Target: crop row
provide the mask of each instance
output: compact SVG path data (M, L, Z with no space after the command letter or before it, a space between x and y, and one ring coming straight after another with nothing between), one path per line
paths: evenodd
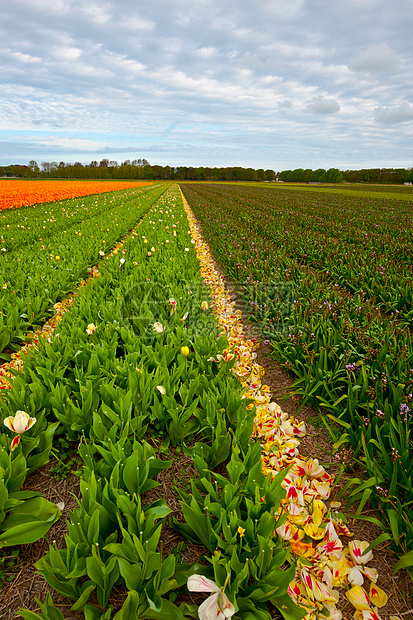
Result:
M272 243L276 243L293 258L328 274L332 280L352 292L363 291L375 305L387 312L396 313L408 323L413 319L411 282L413 277L411 258L413 254L413 222L411 216L411 204L406 201L382 199L375 197L362 200L333 192L329 194L306 191L263 189L220 187L211 185L203 189L203 198L224 201L229 197L233 205L237 204L238 215L263 238ZM245 214L245 204L249 206Z
M51 203L60 200L126 189L143 185L143 183L119 182L109 182L63 181L26 181L14 180L0 180L0 211L8 209L15 209L24 206L45 203Z
M53 306L86 277L90 268L103 258L116 241L128 232L159 197L163 189L148 186L46 205L41 205L5 212L0 220L0 300L2 311L0 318L0 357L7 358L6 350L15 351L27 333L43 323L45 319L53 314Z
M285 493L281 486L284 474L266 478L262 472L260 443L251 444L254 410L249 408L238 381L230 371L232 362L215 362L227 344L208 309L209 293L203 284L177 187L163 194L120 250L102 263L99 275L84 288L49 340L41 339L37 351L22 355L23 367L0 403L3 417L25 410L36 422L22 437L16 449L10 453L12 438L9 433L0 435L5 454L26 474L47 460L53 438L64 436L80 444L79 453L83 461L79 507L71 512L64 548L51 545L48 554L37 563L38 570L55 590L70 600L73 611L82 610L87 620L121 620L136 617L158 620L179 620L197 616L197 605L174 602L190 576L201 574L219 583L220 600L228 601L240 620L270 620L269 602L278 607L287 620L301 619L305 613L295 606L286 592L296 570L288 562L290 553L272 533L278 524L273 518ZM158 478L172 465L169 456L179 457L180 452L192 457L195 474L188 488L178 488L182 514L177 521L165 500L148 493L159 486ZM202 546L203 562L183 563L176 553L163 553L167 520L182 539ZM22 610L23 619L64 618L48 595L39 614ZM20 502L20 527L29 528L25 505L27 498L13 497ZM111 596L113 588L122 593L123 606L113 609ZM5 520L14 514L15 503L4 503ZM226 476L221 476L213 469L228 460ZM211 596L217 608L219 598Z
M280 193L273 189L255 191L249 188L184 185L183 191L200 222L205 236L228 277L242 284L247 311L260 325L260 333L271 341L274 353L296 377L295 391L324 410L326 424L331 417L343 430L336 438L336 448L344 454L344 448L351 446L354 458L362 463L370 475L363 502L369 496L379 509L399 553L413 549L412 475L411 408L413 388L413 352L410 328L394 313L385 313L378 305L378 290L386 290L386 282L378 276L373 292L362 290L367 277L360 273L359 290L355 273L338 282L335 273L347 273L346 254L351 249L365 272L374 270L374 235L370 224L394 210L394 226L391 220L382 232L397 242L398 224L407 215L397 201L386 204L371 198L364 208L318 195L312 199L307 192L300 201L297 190L289 195L284 187ZM338 230L349 231L351 227L360 229L359 238L373 236L369 243L350 244L350 237L343 235L340 241L343 270L339 270L339 253L327 249L337 247ZM393 285L402 289L408 284L394 281ZM386 261L385 250L376 259Z

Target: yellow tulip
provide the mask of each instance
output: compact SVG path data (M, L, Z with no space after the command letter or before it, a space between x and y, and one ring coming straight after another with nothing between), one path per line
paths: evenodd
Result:
M4 421L4 425L9 429L13 431L16 435L13 439L10 448L12 452L19 445L20 441L20 435L30 429L36 422L36 418L32 418L24 411L21 410L17 411L15 416L8 416Z
M388 597L386 593L380 588L372 582L370 586L370 590L369 594L371 602L378 607L382 607L387 604Z
M24 411L20 410L17 411L15 416L10 416L5 418L4 422L5 426L17 434L21 434L30 429L36 422L36 418L32 418Z
M181 349L181 354L185 356L188 356L189 354L189 348L186 346L182 346Z
M325 529L320 528L317 524L313 523L309 523L305 525L304 526L304 532L311 538L316 540L320 540L324 538L325 534Z
M367 594L362 586L358 585L354 585L351 589L346 592L346 596L350 603L358 610L370 610L370 602Z

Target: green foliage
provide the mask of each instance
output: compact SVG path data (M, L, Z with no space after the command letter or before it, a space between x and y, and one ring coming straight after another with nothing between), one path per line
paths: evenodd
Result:
M339 455L347 451L355 463L367 470L366 485L359 492L356 482L348 498L350 504L373 502L397 552L405 554L413 548L412 458L411 441L413 377L413 345L410 327L413 318L410 256L413 249L408 195L400 191L368 191L351 187L330 188L281 186L262 189L194 184L182 188L202 226L204 235L229 276L238 282L244 312L249 315L261 337L269 340L272 353L295 378L292 391L314 405L320 412ZM359 207L366 198L369 202L368 210ZM305 178L308 171L297 171ZM321 178L326 171L317 171Z
M83 288L78 300L63 317L51 342L42 342L35 357L24 356L24 368L6 395L5 408L29 410L54 431L61 455L68 454L71 440L76 442L82 463L78 506L70 512L64 549L50 546L48 553L36 563L37 569L53 589L72 601L72 611L82 611L87 619L109 620L113 614L110 599L114 587L125 586L128 592L124 605L113 617L117 619L136 617L156 620L197 618L194 605L175 605L176 595L194 568L180 562L186 539L199 541L207 537L211 569L219 581L230 564L234 579L229 594L240 602L239 618L246 620L251 613L266 619L268 601L282 608L286 590L294 570L275 532L274 513L285 493L281 486L282 474L272 481L261 474L260 445L250 445L254 414L236 377L230 372L234 361L214 361L227 345L210 313L201 309L201 301L211 301L199 275L195 252L189 241L181 200L176 188L165 194L142 221L138 235L132 235L123 245L125 260L122 264L115 255L101 264L101 276ZM179 525L182 539L167 556L163 553L162 532L171 512L164 500L149 497L159 487L158 475L172 465L165 455L170 447L191 457L201 476L188 487L177 482L187 523ZM227 461L228 480L214 472L216 466ZM29 438L21 444L26 451L39 439L34 433L34 443ZM208 513L205 495L209 498L216 520ZM92 322L97 329L89 335L86 328ZM156 322L163 326L159 333L152 328ZM187 346L190 354L183 356L181 346ZM156 273L157 285L148 285ZM299 618L298 612L291 611L291 618Z
M61 611L55 607L50 592L48 592L44 603L40 602L36 597L35 600L40 607L41 613L37 613L29 611L22 609L18 610L21 616L24 620L64 620L64 617Z
M195 459L201 478L192 480L191 493L179 493L183 498L181 502L185 523L180 523L172 517L171 525L196 544L202 544L209 550L215 582L222 586L230 574L230 580L226 592L241 613L237 618L247 618L247 612L253 612L257 617L270 618L265 603L269 601L282 611L286 598L287 588L294 576L295 566L288 566L289 550L283 548L282 541L274 534L275 528L282 524L284 517L276 521L274 515L286 493L281 485L287 470L280 472L273 480L263 475L261 465L261 446L255 443L243 456L236 447L232 452L231 459L227 466L228 478L208 470L204 461L199 456ZM300 619L303 615L295 606L289 604L290 615L284 617ZM201 574L211 575L209 571ZM206 569L197 567L201 571Z
M46 535L51 526L59 519L61 513L57 506L44 498L41 493L21 490L29 470L28 465L29 461L26 457L29 451L39 444L40 439L32 438L31 442L27 441L25 446L19 445L13 453L9 451L10 440L5 435L1 435L0 466L0 548L33 542Z
M0 277L0 296L2 311L0 315L0 356L5 349L17 350L27 332L37 328L53 315L55 304L76 288L80 281L89 275L92 267L100 258L99 252L107 253L132 227L162 193L165 188L142 187L122 192L114 192L99 196L87 196L67 201L7 211L0 220L0 232L7 250L2 259L2 273Z

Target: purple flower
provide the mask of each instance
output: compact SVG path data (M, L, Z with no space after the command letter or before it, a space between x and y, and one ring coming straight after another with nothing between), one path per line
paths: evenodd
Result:
M346 365L346 370L350 372L355 372L357 369L357 365L354 363L350 363Z

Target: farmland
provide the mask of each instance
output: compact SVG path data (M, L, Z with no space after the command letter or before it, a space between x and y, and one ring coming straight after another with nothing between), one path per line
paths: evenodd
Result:
M295 392L321 409L325 423L329 426L338 454L350 450L352 460L361 464L369 481L359 499L372 501L399 554L413 550L412 466L411 415L413 386L412 311L413 241L412 195L410 191L392 193L388 187L376 192L354 189L303 188L299 186L262 189L247 187L200 185L183 185L183 190L218 261L222 264L229 279L244 283L244 297L253 319L261 325L262 331L271 342L273 353L295 378ZM281 290L287 288L290 293L289 305L282 299Z
M331 236L350 246L357 229L357 207L348 215L353 196L337 193L331 206L319 191L301 196L299 190L184 184L188 205L175 184L127 188L114 192L5 211L1 217L2 354L7 371L0 406L5 427L1 437L2 481L0 547L14 547L44 537L63 512L68 519L67 531L35 565L54 593L28 609L21 612L23 618L65 618L61 611L88 620L207 618L206 605L218 616L222 606L233 620L322 619L331 612L338 618L339 587L346 605L365 610L387 603L375 570L365 566L373 555L364 541L341 542L340 537L351 536L338 505L329 504L333 479L317 460L302 458L298 449L306 426L282 412L262 380L262 368L254 362L255 343L243 336L241 316L232 304L189 207L195 211L209 244L232 280L248 284L241 293L262 336L272 343L272 350L297 377L296 391L328 412L333 435L333 421L345 428L336 450L352 446L353 460L377 468L364 488L356 484L356 498L374 501L390 520L393 510L402 510L397 543L407 551L410 538L404 496L410 491L402 472L410 466L405 457L391 480L399 496L397 505L385 483L386 462L370 450L398 437L409 424L410 361L408 268L403 271L397 309L367 271L372 266L374 243L362 270L369 293L354 291L356 260L350 263L346 279L336 282L340 262L339 241L331 255L323 251ZM36 492L26 484L54 458L65 441L80 460L78 502L69 510ZM380 234L389 235L388 213L383 206ZM398 216L408 221L408 202L393 207ZM408 239L397 233L395 222L393 236L401 253ZM379 383L370 382L375 362L381 371ZM352 300L358 296L362 312L353 312ZM362 234L354 244L354 254L366 241ZM342 215L343 227L336 226L334 208ZM382 267L397 270L390 256ZM371 491L381 484L388 497ZM308 229L315 225L313 247ZM363 420L361 436L357 416ZM380 404L383 415L374 414Z
M139 186L143 183L129 182L91 182L70 180L68 181L50 181L44 180L40 181L14 180L0 180L0 211L6 209L43 203L53 202L59 200L96 194Z
M133 200L133 196L141 193L141 189L135 188L126 193L122 191L107 193L102 197L96 196L79 197L64 203L58 201L34 208L14 209L0 216L0 241L1 249L0 296L3 313L0 318L0 360L4 355L4 349L16 350L22 343L26 334L42 324L46 318L53 314L53 306L77 285L105 252L105 247L112 247L116 239L125 235L150 206L150 202L143 208L140 202ZM144 190L152 194L154 190L147 186ZM154 195L161 193L158 187Z

